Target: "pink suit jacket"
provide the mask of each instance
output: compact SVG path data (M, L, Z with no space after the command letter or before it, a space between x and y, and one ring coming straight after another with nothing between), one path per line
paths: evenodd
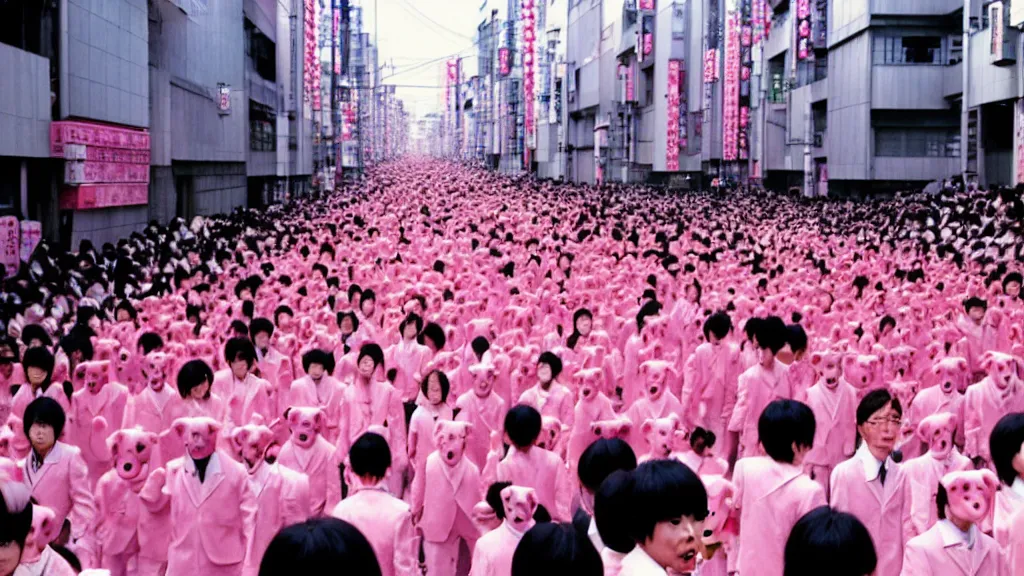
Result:
M69 420L74 423L72 430L74 444L80 448L90 473L90 484L94 486L101 476L109 469L111 457L108 450L97 455L92 448L96 439L101 445L108 434L122 422L129 393L125 386L111 381L101 387L97 394L92 394L86 388L75 392L72 397L72 412L69 416ZM93 428L93 419L102 416L108 425L104 432L95 432ZM94 434L102 434L102 437L94 439Z
M957 430L955 438L956 443L962 445L964 441L964 424L965 420L964 407L964 396L955 390L949 395L943 393L941 386L933 386L920 391L914 398L910 405L909 412L909 425L916 430L917 426L924 418L937 413L951 413L957 415Z
M469 390L458 397L456 408L460 410L456 417L457 421L470 422L473 426L472 430L466 440L466 448L465 457L470 459L478 468L483 468L486 464L491 432L503 432L503 423L506 411L506 404L494 391L487 398L481 399L474 390Z
M644 422L649 419L665 418L671 415L681 416L682 406L679 400L666 388L656 402L652 402L648 396L643 396L637 399L626 411L625 416L632 422L632 428L629 435L629 443L636 454L646 454L649 449L647 442L640 430Z
M740 457L756 454L759 441L758 437L757 424L761 413L768 404L777 399L792 398L792 390L788 376L788 367L776 360L773 370L767 370L759 365L752 366L740 375L738 382L737 401L728 428L729 432L740 432Z
M127 553L132 540L139 532L139 521L143 508L139 499L139 495L133 488L132 484L118 476L116 470L108 470L98 481L95 492L96 513L95 520L96 543L103 556L115 556ZM136 487L141 490L143 484L139 483Z
M995 540L980 531L976 526L972 528L976 533L973 548L969 549L956 534L960 530L947 521L940 521L924 533L910 540L906 545L901 576L1006 576L1009 572L1001 550Z
M750 457L739 460L736 464L733 479L736 490L734 505L740 511L739 556L736 563L739 574L756 574L766 576L781 576L783 572L783 559L786 540L792 528L801 517L812 509L826 504L823 487L805 475L799 467L777 462L767 457Z
M505 521L500 526L483 535L477 542L473 553L470 576L511 576L511 569L512 559L516 548L523 535L514 531Z
M340 475L335 458L335 447L322 436L318 436L310 448L302 448L289 439L280 450L277 463L298 473L304 474L308 477L309 487L309 512L311 516L321 516L340 499Z
M51 547L47 546L42 551L40 557L37 561L30 564L20 564L15 571L12 576L77 576L77 574L67 561L55 551Z
M1009 540L1006 549L1010 572L1010 576L1024 576L1024 509L1020 509L1014 516L1011 521L1011 527Z
M171 516L171 540L168 552L168 575L210 574L220 576L240 576L252 541L257 501L243 466L221 453L215 451L208 465L204 482L200 483L193 460L188 456L168 462L163 494L170 496Z
M420 392L420 381L426 374L426 369L431 357L430 349L413 341L409 342L402 340L387 350L388 359L387 366L398 368L395 385L404 401L411 401L416 399Z
M981 456L987 461L991 460L989 448L989 437L994 426L1002 416L1015 412L1024 412L1024 394L1011 385L1006 393L1000 390L990 376L968 387L964 398L965 438L965 455L969 457Z
M900 576L904 546L912 529L910 525L910 499L907 493L906 480L902 468L890 459L886 460L887 476L884 486L879 482L877 466L863 444L853 457L841 463L833 470L830 482L830 504L835 509L853 514L866 526L875 544L878 561L876 576Z
M567 387L554 381L546 395L540 389L539 384L525 390L519 398L518 403L528 405L538 410L542 416L549 416L557 418L564 426L572 427L574 419L574 400L572 391Z
M830 390L826 387L823 380L811 387L807 392L806 404L813 410L816 423L816 430L813 448L805 458L804 463L817 466L832 468L844 460L852 456L855 450L856 434L856 409L857 405L856 390L840 377L836 390Z
M992 518L992 534L1001 547L1007 547L1011 540L1011 533L1010 529L1014 518L1019 512L1024 511L1024 481L1018 478L1012 487L1003 486L995 495L991 514Z
M121 428L141 427L145 431L159 434L170 427L173 422L171 417L176 409L176 405L181 403L182 400L176 389L166 383L160 392L155 392L147 386L137 394L129 397L125 407Z
M330 515L353 524L369 541L379 561L382 576L420 576L418 565L418 540L413 526L410 505L378 489L371 488L360 490L344 499L333 510Z
M733 343L724 343L718 346L705 342L698 347L685 363L682 392L680 397L683 422L690 429L699 426L714 432L719 438L723 438L736 402L737 380L740 373L738 353L738 349Z
M426 540L430 542L446 542L455 524L457 510L472 520L474 506L482 499L483 491L479 469L465 455L456 466L450 468L440 457L439 453L435 451L428 456L424 473L416 476L413 481L412 500L413 511L422 514L418 524ZM429 483L430 491L425 490Z
M249 483L254 493L257 506L254 521L254 528L251 547L243 574L247 576L257 576L260 562L271 541L278 531L287 526L305 521L310 515L310 499L309 480L306 475L279 465L262 464L257 473L249 476Z
M938 521L936 502L937 489L941 478L950 472L972 470L974 465L954 448L945 462L936 460L930 452L906 462L902 467L907 480L907 486L911 509L912 535L916 536L925 533Z
M10 413L23 420L25 411L28 406L37 396L33 394L31 386L27 385L22 385L14 396L12 402ZM72 414L70 402L61 385L55 382L50 385L40 396L44 395L57 401L69 416Z
M23 470L26 483L31 489L32 495L39 504L53 510L55 514L55 521L59 526L66 519L70 521L72 539L76 540L87 535L95 516L95 500L88 481L88 471L79 449L62 442L57 442L46 457L38 471L32 471L31 454L24 460Z
M568 522L572 518L570 509L572 494L565 464L557 454L532 445L527 451L523 452L514 447L510 448L505 458L497 464L497 482L509 482L516 486L532 488L536 491L538 502L546 508L555 522Z
M324 428L321 432L329 442L336 444L338 439L345 385L340 381L330 376L325 374L318 386L308 375L293 381L290 385L288 406L301 407L320 407L323 411L323 421Z
M404 407L399 393L390 383L373 380L367 390L362 384L356 383L346 386L343 395L337 447L340 462L347 453L350 446L373 425L385 426L391 434L387 439L393 456L397 458L407 453L406 447L407 435L406 431Z
M224 393L227 400L227 424L232 425L240 425L250 422L253 414L259 414L263 417L265 422L270 422L279 416L277 410L276 391L271 383L252 374L247 375L243 381L237 382L230 370L224 370L215 375L214 389L231 391Z

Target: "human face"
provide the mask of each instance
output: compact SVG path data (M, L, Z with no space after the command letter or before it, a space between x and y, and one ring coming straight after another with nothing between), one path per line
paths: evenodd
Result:
M968 316L976 323L981 323L985 316L986 310L980 307L973 307L968 310Z
M537 373L538 379L542 384L546 384L552 381L553 376L551 367L546 363L540 363L537 367Z
M36 387L41 386L45 381L47 377L47 372L40 368L31 366L26 369L26 376L31 386Z
M1020 294L1021 284L1015 281L1010 281L1012 282L1008 282L1004 288L1004 294L1012 297L1016 297Z
M260 332L256 334L254 339L254 343L257 348L261 350L266 350L269 345L270 335L265 332Z
M774 364L775 357L770 348L761 346L755 338L753 342L754 342L758 360L758 363L764 368L770 369Z
M870 416L865 423L858 426L858 431L870 451L877 459L882 460L892 452L900 428L901 416L888 404Z
M117 322L127 322L131 321L130 315L127 310L122 309L117 310L116 319Z
M204 400L210 388L210 383L204 380L202 383L192 389L190 393L190 398L194 400Z
M662 567L681 574L690 574L695 570L703 524L690 517L681 517L657 523L652 536L645 541L641 546L646 553L658 564Z
M371 318L375 310L375 301L371 299L369 300L363 300L360 304L360 308L365 318Z
M239 380L245 379L249 372L249 363L244 359L236 359L230 363L230 368L235 378Z
M280 330L287 331L291 328L292 315L286 314L279 314L277 321L277 325Z
M340 326L340 329L343 334L347 335L353 333L353 323L350 317L347 316L342 319Z
M29 433L29 439L33 448L38 454L43 455L47 454L54 445L56 440L54 428L49 425L40 423L33 423L30 428Z
M416 323L411 322L406 325L403 334L403 338L408 341L413 339L417 336Z
M360 375L364 378L369 379L373 374L376 368L375 360L370 356L365 356L358 362L358 370Z
M309 367L308 374L314 382L319 382L322 378L324 376L325 370L324 366L318 363L311 363Z
M692 303L697 303L698 297L698 292L695 286L690 285L685 288L685 295L688 301Z
M437 372L429 374L427 386L427 400L433 405L440 405L443 401L443 392L441 383Z
M577 331L583 336L588 336L592 329L593 320L588 316L583 315L577 321L576 325Z
M0 544L0 576L10 576L20 563L22 550L15 542L9 542Z

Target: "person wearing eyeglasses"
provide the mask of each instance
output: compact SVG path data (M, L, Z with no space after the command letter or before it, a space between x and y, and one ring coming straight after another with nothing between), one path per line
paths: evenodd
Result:
M906 496L904 472L891 457L899 433L903 410L898 399L883 388L869 393L859 403L856 413L858 448L854 456L836 466L832 474L830 503L834 509L854 515L866 526L876 546L878 558L876 576L900 576L904 550L910 524L910 501Z

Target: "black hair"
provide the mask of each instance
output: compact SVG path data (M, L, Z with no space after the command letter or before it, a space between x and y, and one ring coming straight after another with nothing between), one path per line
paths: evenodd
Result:
M237 337L243 337L248 338L248 327L243 321L235 319L231 322L230 327L231 332L237 335Z
M337 314L336 321L340 329L343 319L347 318L351 319L353 330L354 333L359 327L359 320L356 314L352 310L347 312L340 312Z
M947 491L940 481L937 487L936 500L937 518L944 521L947 517L946 512L946 508L949 504L949 500Z
M976 297L972 297L963 301L963 305L965 312L969 312L973 308L981 308L987 310L988 306L987 301L983 299Z
M709 513L706 489L698 476L689 468L677 460L652 460L639 465L632 473L633 486L630 506L633 513L629 525L630 534L636 543L643 543L652 538L656 525L661 522L683 517L691 517L701 522Z
M247 279L239 281L234 288L234 292L237 298L241 299L241 293L245 290L249 290L251 296L255 291Z
M798 324L793 324L786 326L786 338L792 352L797 353L806 350L808 345L808 337L803 327Z
M761 413L758 422L758 433L760 442L769 456L775 461L792 464L795 456L793 446L809 448L813 446L816 427L816 423L813 411L806 404L793 400L781 399L770 402Z
M513 444L520 449L524 449L534 444L539 436L542 428L542 419L540 413L532 407L524 404L519 404L512 407L506 414L504 420L504 430Z
M273 336L274 330L274 325L272 321L266 318L260 317L252 320L249 327L249 332L250 338L254 341L257 334L264 332L268 334L268 336Z
M195 359L184 364L178 373L177 378L177 386L180 396L184 399L189 397L192 390L204 383L210 384L204 399L209 399L211 394L214 381L214 375L212 370L208 364L203 360Z
M424 397L427 397L429 386L429 379L431 375L437 375L438 380L441 390L442 403L448 400L447 399L450 391L450 383L446 374L441 370L432 370L422 380L420 387Z
M698 280L694 279L691 285L696 289L697 295L697 299L696 303L699 305L701 301L703 292L703 288Z
M648 316L656 316L660 313L662 306L660 303L654 300L645 301L636 316L637 329L639 333L642 331Z
M20 360L20 350L16 341L6 336L0 336L0 348L7 347L13 354L13 356L0 356L0 361L4 361L5 358L7 362L18 363Z
M505 518L504 505L501 497L501 493L504 489L513 485L511 482L494 482L487 489L484 499L494 512L497 519L502 520Z
M21 342L26 346L34 340L39 340L44 347L51 347L53 343L52 339L43 327L37 324L30 324L23 327L21 334Z
M364 302L368 301L372 301L376 302L376 295L374 290L368 288L362 291L362 294L360 302L360 308Z
M30 429L33 424L48 425L53 429L55 440L60 438L66 423L66 414L60 403L48 396L41 396L32 401L25 410L23 421L23 430L26 437L30 437Z
M59 346L70 359L72 353L79 352L82 356L82 361L89 361L93 359L94 351L90 338L87 334L93 331L82 325L78 325L69 334L61 339Z
M316 518L281 529L271 541L260 563L259 576L290 576L297 573L320 573L327 567L344 567L345 572L362 576L381 576L381 569L374 551L366 537L353 524L334 518Z
M405 328L410 324L415 324L417 335L423 330L423 319L418 315L414 313L409 313L400 324L399 329L400 336L404 337Z
M865 526L852 514L821 506L805 514L793 527L786 542L784 554L784 576L816 576L822 573L822 566L829 566L828 573L832 576L861 576L874 573L877 566L877 556L871 536Z
M115 317L117 312L122 310L128 313L129 317L133 320L137 319L138 312L129 300L123 300L117 304L115 308Z
M690 434L689 443L692 449L698 455L703 456L706 450L714 447L718 438L713 431L697 426Z
M883 332L886 326L888 325L895 329L897 325L896 319L890 315L886 315L880 320L879 327L879 333Z
M249 318L253 318L255 311L255 305L253 301L249 300L242 301L241 312L244 317ZM245 332L248 333L248 331Z
M1012 272L1003 277L1002 282L1002 287L1005 292L1007 284L1011 282L1016 282L1020 284L1024 285L1024 275L1018 272Z
M573 319L573 331L567 340L567 347L572 350L574 350L581 335L576 327L581 318L586 317L593 321L593 315L591 311L585 308L580 308L574 312Z
M0 488L0 547L12 543L16 544L19 549L23 550L28 535L31 531L32 523L33 504L26 494L24 507L21 507L21 502L8 501L14 495L9 492L7 497L4 490ZM15 482L10 482L11 487L15 487ZM26 493L29 488L25 487Z
M352 283L347 290L347 296L350 302L353 300L354 295L358 294L361 296L363 292L362 288L357 284Z
M490 345L488 341L484 336L478 336L471 341L471 347L473 351L479 360L490 348Z
M163 347L164 345L164 340L160 335L154 332L145 332L138 338L137 346L142 348L144 354L148 354Z
M29 348L25 353L22 362L23 368L26 370L31 367L39 368L47 373L47 380L44 384L44 389L48 384L49 380L52 376L55 360L53 355L46 347L37 347Z
M576 530L572 524L552 523L538 523L523 535L512 557L511 576L564 576L568 574L575 576L602 576L604 572L600 555L587 535Z
M703 326L703 331L706 341L710 341L710 335L713 334L720 340L724 339L731 332L733 327L731 319L725 311L720 311L713 314L706 319Z
M95 307L89 306L80 306L76 313L76 323L82 325L87 325L90 320L94 317L99 317L99 312Z
M551 368L552 376L552 380L556 380L563 370L563 365L561 359L555 354L549 351L540 354L537 364L547 364Z
M311 272L315 272L319 271L322 275L322 276L326 278L328 276L329 272L326 266L320 263L315 263L311 268Z
M249 368L251 369L256 360L256 354L255 349L251 341L245 338L236 337L228 340L225 345L224 350L224 357L226 362L230 364L240 359L246 361Z
M894 397L887 389L878 389L870 392L860 401L856 411L856 422L858 426L862 425L874 414L885 407L890 406L902 417L903 410L898 398Z
M618 470L633 471L637 466L637 459L633 450L627 442L618 438L598 438L587 447L580 456L577 468L577 472L581 486L594 494L609 475Z
M357 360L357 364L365 357L369 356L374 360L375 368L384 365L384 355L380 346L374 343L366 343L361 346Z
M430 322L425 325L417 338L418 343L424 344L424 339L428 338L434 343L438 350L443 349L446 343L446 337L443 330L440 325Z
M765 318L755 326L754 336L759 346L763 348L768 348L773 354L777 354L787 343L787 333L786 326L781 318L774 316L770 316Z
M64 546L63 546L52 543L48 546L54 550L61 558L65 560L72 569L74 573L79 574L82 570L81 562L77 555Z
M383 479L392 463L392 456L387 441L381 435L371 432L366 432L355 441L349 451L349 462L354 473L361 478L368 477L375 479Z
M286 305L281 305L276 308L274 312L274 318L275 324L280 322L280 315L288 315L294 317L294 312L292 308Z
M990 434L989 445L992 462L1001 481L1009 487L1019 475L1013 466L1013 459L1019 454L1024 443L1024 413L1011 413L1000 418Z
M336 366L336 362L332 352L319 349L312 349L303 354L302 359L303 370L308 374L311 364L320 364L324 369L328 375L332 375Z
M594 519L599 534L603 543L609 548L621 554L629 553L635 547L636 543L632 537L628 528L633 511L630 502L632 495L633 481L631 472L624 470L616 470L609 475L596 491L594 499Z

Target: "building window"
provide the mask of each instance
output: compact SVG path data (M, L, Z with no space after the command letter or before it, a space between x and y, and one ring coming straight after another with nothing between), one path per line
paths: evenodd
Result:
M250 150L266 152L276 150L276 116L271 108L251 100L249 104L250 138Z
M651 68L644 69L643 74L645 95L644 106L652 106L654 103L654 70L652 66Z
M685 6L673 5L672 24L672 36L673 40L681 40L685 38L686 17Z
M873 63L888 65L898 64L917 65L941 65L945 63L943 56L944 40L942 36L896 36L876 35L873 40Z
M245 19L245 29L247 38L246 49L253 69L263 78L271 82L276 82L276 48L274 43L256 27L250 20Z
M959 157L960 151L960 136L958 128L887 128L875 128L875 155L879 157Z

